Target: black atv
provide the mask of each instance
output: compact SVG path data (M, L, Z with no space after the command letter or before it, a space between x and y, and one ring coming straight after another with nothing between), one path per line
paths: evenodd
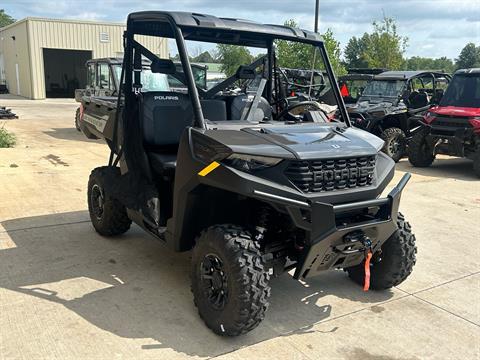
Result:
M104 138L111 150L109 164L92 170L88 186L88 204L91 220L97 232L108 237L125 233L133 221L175 251L192 251L191 284L194 302L207 326L219 335L236 336L252 330L261 322L269 305L270 279L293 269L295 279L304 279L332 269L344 269L353 280L367 289L387 289L399 284L409 276L415 263L415 238L408 223L398 211L401 194L410 177L407 173L386 197L379 197L394 175L394 162L381 152L382 139L351 126L320 35L308 31L198 14L151 11L129 14L125 36L125 53L120 80L121 87L116 102L93 97L83 100L84 112L94 120L85 123L91 132ZM278 38L314 48L316 59L322 59L324 69L333 88L337 117L329 120L318 102L281 99L274 43ZM253 63L240 66L234 75L206 91L196 85L185 44L192 40L256 47L267 52ZM171 60L158 58L135 39L137 35L174 38L182 64L181 73ZM161 84L171 76L184 85L166 89ZM141 58L150 59L149 69L145 68Z
M406 154L407 142L411 135L410 131L417 126L417 122L409 119L415 116L423 115L432 104L438 103L451 77L444 72L426 71L387 71L375 76L366 86L356 105L347 109L355 126L366 130L382 138L385 142L382 150L397 163Z
M388 69L378 68L352 68L348 70L348 74L344 75L338 77L338 81L340 89L344 102L347 107L356 104L358 100L362 94L366 86L374 77L374 76L386 71Z

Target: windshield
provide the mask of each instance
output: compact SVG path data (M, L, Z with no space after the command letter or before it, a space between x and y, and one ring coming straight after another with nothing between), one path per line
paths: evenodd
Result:
M169 75L158 73L152 73L149 67L144 67L141 73L142 92L169 91L173 88L178 89L184 89L186 92L187 86L177 79ZM193 65L192 70L196 85L205 90L207 86L206 79L206 67ZM114 65L114 70L117 81L120 79L122 67L121 65ZM176 64L177 72L182 73L181 64Z
M355 103L362 94L369 80L363 79L346 79L342 80L339 80L339 85L341 92L343 98L346 103Z
M373 80L367 84L361 96L368 96L389 97L397 97L401 94L405 84L403 80Z
M212 122L229 121L247 121L255 123L277 121L292 123L308 121L317 122L344 121L337 100L334 89L327 76L323 45L283 40L273 40L276 46L268 47L268 42L252 41L248 38L228 40L233 43L238 40L241 44L230 44L185 40L186 46L191 54L181 54L173 41L168 53L156 55L141 44L144 40L139 37L134 50L134 59L137 54L143 57L143 65L140 82L142 92L164 91L170 93L165 99L170 100L174 99L183 105L196 102L189 100L190 95L198 98L204 119ZM198 91L192 94L180 61L183 55L190 57L192 73ZM207 91L207 80L224 79L213 85L210 80L210 87ZM155 62L155 73L151 73L151 62ZM121 72L119 66L116 72L117 78ZM253 46L241 45L250 42ZM139 88L132 86L134 92Z
M202 89L207 89L207 72L205 66L200 66L193 64L191 67L195 82L197 86ZM187 89L186 83L185 85L178 79L172 76L168 76L168 82L171 88L182 89ZM183 74L183 70L181 64L177 62L176 67L176 71Z
M452 80L440 102L439 106L452 106L465 107L480 108L480 74L463 74L461 75L455 75Z
M141 72L142 92L165 91L169 91L170 87L167 75L158 73L152 73L150 69L144 68ZM120 65L114 65L114 71L117 82L118 82L121 76L122 66Z

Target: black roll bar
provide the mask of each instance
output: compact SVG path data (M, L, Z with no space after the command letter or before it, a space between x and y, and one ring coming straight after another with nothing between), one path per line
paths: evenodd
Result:
M171 25L173 28L178 50L179 52L181 62L186 79L188 89L192 103L193 110L194 114L194 126L202 129L206 129L206 127L199 97L189 59L186 49L185 41L183 37L183 34L180 28L171 23Z
M350 119L344 103L343 98L341 95L339 87L337 82L335 76L333 69L329 61L328 56L324 44L318 46L323 61L325 65L328 77L333 90L334 95L336 100L339 107L340 113L345 123L350 127L351 125Z

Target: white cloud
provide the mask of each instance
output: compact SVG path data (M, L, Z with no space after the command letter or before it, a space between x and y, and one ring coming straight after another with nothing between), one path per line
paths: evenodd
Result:
M409 38L408 56L457 57L461 49L468 42L480 43L480 0L342 0L320 0L320 30L324 31L330 26L343 47L352 36L360 36L367 31L371 31L371 22L375 19L380 19L383 13L396 19L399 33ZM106 0L102 1L94 0L79 1L65 0L45 0L41 2L34 0L4 0L1 7L16 18L31 16L75 18L124 22L129 12L144 10L173 10L205 13L219 16L243 18L265 23L281 23L293 17L303 28L313 29L314 9L314 0L302 0L294 2L290 0L248 0L236 1L214 0L165 0L158 2L147 0L127 1Z

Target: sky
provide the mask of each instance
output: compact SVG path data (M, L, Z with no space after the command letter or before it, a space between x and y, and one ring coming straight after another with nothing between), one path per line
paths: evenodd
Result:
M324 32L327 28L331 28L342 49L352 36L360 36L365 32L371 32L371 21L380 19L385 15L396 19L398 33L409 38L406 56L440 57L445 56L452 59L456 58L466 43L473 42L480 46L480 0L320 0L320 32ZM145 10L170 10L203 13L223 17L243 18L263 23L283 24L286 19L295 19L303 29L313 30L315 0L164 0L160 1L144 0L117 1L111 0L82 1L60 0L2 0L0 7L16 19L27 17L42 17L124 22L129 12Z

